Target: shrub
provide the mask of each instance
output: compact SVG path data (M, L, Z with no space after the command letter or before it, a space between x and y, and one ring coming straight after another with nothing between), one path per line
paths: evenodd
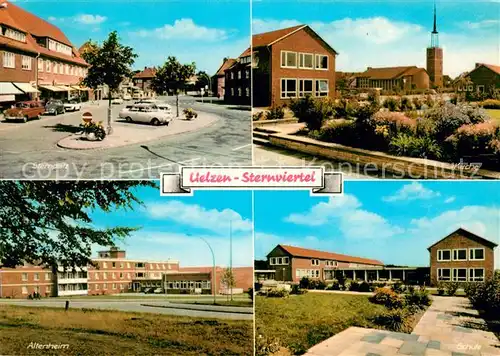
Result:
M390 141L389 146L389 152L399 156L405 156L423 158L438 159L442 157L442 152L441 148L434 139L426 136L424 137L419 137L411 136L401 133Z
M253 301L254 299L254 289L250 287L247 292L248 293L251 300Z
M337 277L337 281L338 281L340 287L343 288L344 288L345 284L347 280L344 274L340 273Z
M477 309L485 311L489 315L495 316L496 315L500 315L500 278L497 274L493 277L484 282L476 282L476 286L467 288L466 292L470 301Z
M310 285L310 281L308 277L302 277L302 278L299 283L300 288L303 289L309 289Z
M279 351L282 347L277 339L272 340L262 335L258 335L255 339L255 348L256 356L260 356L271 355Z
M369 292L370 290L370 285L365 281L363 281L363 282L359 284L359 288L358 291L361 292Z
M252 116L252 120L254 121L258 121L263 119L264 117L264 113L263 111L259 111L259 112L253 114Z
M408 111L413 109L413 106L411 100L407 97L402 97L401 100L401 110L404 111Z
M420 110L422 107L423 103L419 98L419 97L415 96L417 97L414 97L412 101L414 106L416 110Z
M480 107L481 106L485 109L500 109L500 100L493 99L489 99L480 103Z
M409 314L407 310L401 309L397 309L395 310L390 310L382 314L375 317L375 323L384 327L390 330L400 332L406 332L410 328L408 318Z
M380 94L378 90L373 90L368 93L368 101L371 103L379 104L380 100Z
M395 282L391 287L392 290L396 293L403 293L405 288L404 289L404 285L400 282Z
M334 117L335 113L335 105L334 100L328 97L322 98L313 98L309 96L296 100L292 100L289 107L300 122L304 122L309 130L319 130L325 120Z
M393 291L389 289L385 288L377 288L374 295L370 297L370 301L376 304L384 305L389 309L393 309L402 308L404 305L404 299Z
M340 290L341 287L340 286L339 282L336 280L332 281L328 286L327 284L326 290Z
M272 106L266 114L266 120L279 120L283 119L285 114L283 106Z
M307 289L302 289L299 284L292 284L290 294L293 294L300 295L304 294L308 292Z
M384 101L383 106L383 107L387 108L390 111L399 111L401 106L400 102L401 101L393 97L389 97Z
M380 105L373 103L368 105L356 105L352 104L349 108L348 117L356 120L357 124L359 125L372 118L372 116L380 110Z
M272 288L274 289L270 289L267 293L267 297L281 298L285 298L289 296L290 292L284 289L278 289Z
M313 280L311 281L310 282L309 289L324 290L326 289L326 283L320 280Z
M455 295L457 290L458 290L459 284L455 282L449 282L444 286L446 286L446 290L448 295L450 296L454 296Z
M499 152L496 147L494 140L500 138L500 128L493 123L489 122L482 123L469 125L464 125L457 130L456 133L450 136L445 140L448 145L448 149L453 157L458 158L462 158L465 156L476 156L484 154L496 154Z
M455 105L458 103L458 96L456 95L452 95L450 98L450 102Z
M342 144L350 145L354 145L357 141L357 134L356 125L354 121L350 120L338 119L332 120L327 120L321 128L318 133L317 137L321 140L331 142L336 142Z
M357 281L352 281L350 285L349 286L349 291L359 291L359 285Z
M436 133L436 125L435 121L429 118L417 118L416 121L416 136L421 137L434 137Z
M415 132L416 125L416 121L409 118L403 113L393 112L376 112L372 117L370 121L372 125L376 127L381 126L386 126L389 132L389 136L394 136L400 133L404 133L411 134Z
M434 121L435 127L435 131L434 135L436 139L440 141L453 134L458 128L471 122L467 113L462 110L462 106L446 103L443 105L437 106L426 113L425 117Z
M185 108L183 111L184 114L186 119L189 120L194 119L192 118L197 118L198 114L191 108Z
M424 104L428 106L428 108L433 108L435 105L435 101L431 95L427 95L424 101Z
M438 283L437 287L437 291L439 296L443 296L445 292L445 287L443 283Z
M422 308L430 305L432 301L431 300L429 293L424 289L418 290L413 289L413 291L406 294L405 297L405 301L406 305L411 306L416 306L420 308Z

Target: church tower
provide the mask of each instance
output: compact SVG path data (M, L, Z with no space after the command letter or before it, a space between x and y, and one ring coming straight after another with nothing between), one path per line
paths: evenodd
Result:
M429 75L431 87L443 87L443 49L439 47L439 35L437 30L436 9L436 5L434 2L434 19L433 30L431 33L431 42L430 47L427 48L427 71Z

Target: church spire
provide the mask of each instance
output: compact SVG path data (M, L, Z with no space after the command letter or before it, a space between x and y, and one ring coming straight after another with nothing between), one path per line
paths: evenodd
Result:
M436 7L436 3L434 0L434 18L433 16L434 21L433 26L433 30L431 33L431 48L438 48L439 46L439 37L437 29L437 22Z
M438 33L437 28L436 11L436 4L434 1L434 19L433 32L431 33L436 34Z

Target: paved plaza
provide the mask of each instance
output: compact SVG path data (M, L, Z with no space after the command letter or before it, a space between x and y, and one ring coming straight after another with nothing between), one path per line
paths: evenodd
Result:
M500 343L494 334L488 330L485 322L471 306L466 298L456 297L433 297L433 303L425 313L411 334L355 327L351 327L336 335L312 347L305 355L310 356L384 356L403 355L426 356L500 356Z

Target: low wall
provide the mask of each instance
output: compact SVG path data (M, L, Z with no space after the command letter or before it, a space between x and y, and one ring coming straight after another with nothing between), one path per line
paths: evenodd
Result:
M394 178L433 179L464 179L477 178L500 179L500 172L496 172L459 165L425 159L394 156L379 152L345 146L339 144L323 142L306 137L282 134L269 134L269 142L274 146L285 148L314 156L319 156L337 161L344 168L356 166L352 171L367 175L374 174L378 172L383 174L388 173Z
M279 124L283 124L298 123L298 119L296 118L290 118L290 119L270 120L265 120L253 121L253 127L275 126Z

